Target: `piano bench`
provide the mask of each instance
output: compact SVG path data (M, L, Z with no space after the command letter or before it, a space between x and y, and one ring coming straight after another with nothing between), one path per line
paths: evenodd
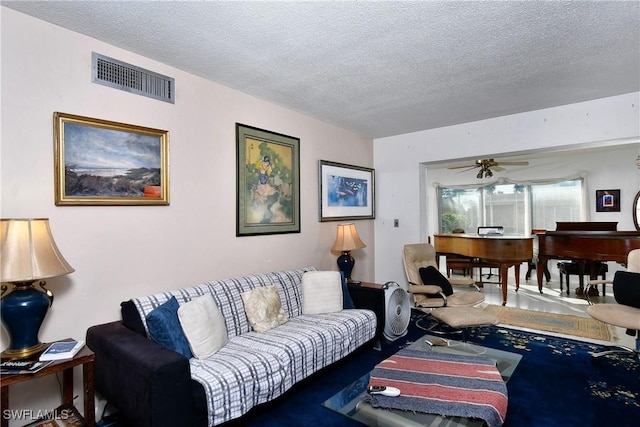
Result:
M563 292L563 274L566 275L566 279L567 287L566 292L568 296L570 294L569 279L570 275L579 275L579 265L575 262L559 262L557 265L560 277L560 291ZM608 271L608 266L606 262L594 261L593 260L596 277L601 275L602 280L606 280L606 274ZM591 262L588 262L585 266L583 273L583 275L590 275L591 267ZM603 283L603 296L606 296L606 287Z

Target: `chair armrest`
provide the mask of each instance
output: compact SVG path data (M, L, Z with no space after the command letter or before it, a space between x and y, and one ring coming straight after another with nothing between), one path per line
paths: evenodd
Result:
M414 297L416 305L424 307L438 307L447 306L447 297L439 286L433 285L418 285L412 282L409 282L408 292L412 294L420 295L424 298ZM423 297L426 295L431 295L442 299L442 304L432 305L426 305L419 300L423 299L426 301L434 301L438 298L431 298Z
M611 279L592 279L588 280L584 290L583 293L589 305L593 305L593 303L590 298L590 291L592 287L599 285L613 284L613 280Z
M480 289L473 278L469 277L470 278L457 278L449 279L449 283L450 282L452 286L466 286L476 288L474 289L478 292L482 291Z
M435 285L417 285L409 283L408 291L409 293L424 294L437 294L442 293L442 289L439 286Z
M115 406L129 425L154 427L161 426L193 425L194 405L189 360L182 355L160 345L126 327L120 321L90 327L87 331L86 343L95 352L95 379L96 389L111 403Z
M448 279L451 284L451 285L466 286L470 286L475 284L475 280L473 278L469 277L463 277L465 278L459 277L461 278L452 278Z

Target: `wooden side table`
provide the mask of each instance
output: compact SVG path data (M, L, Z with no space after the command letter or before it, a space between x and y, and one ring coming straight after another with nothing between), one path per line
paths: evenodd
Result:
M73 368L82 364L83 374L84 398L84 419L87 427L95 427L94 379L94 366L95 354L86 346L71 359L57 361L34 374L26 374L4 375L0 376L1 391L1 405L3 412L0 416L0 427L8 427L9 419L4 417L4 410L9 408L9 386L60 372L63 374L63 388L62 403L68 403L73 404Z

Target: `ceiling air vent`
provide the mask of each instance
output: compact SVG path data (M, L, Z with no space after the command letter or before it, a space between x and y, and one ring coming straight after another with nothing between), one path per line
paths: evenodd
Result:
M175 103L175 79L143 69L93 52L92 55L92 82L171 103Z

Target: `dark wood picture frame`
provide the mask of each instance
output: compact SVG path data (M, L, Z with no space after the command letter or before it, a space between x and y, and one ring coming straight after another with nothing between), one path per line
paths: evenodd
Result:
M620 212L620 190L618 189L616 190L596 190L596 212Z
M288 233L300 233L300 139L242 124L236 122L236 155L237 217L236 236L246 236Z
M323 160L319 160L319 214L321 222L366 219L375 219L375 169Z

